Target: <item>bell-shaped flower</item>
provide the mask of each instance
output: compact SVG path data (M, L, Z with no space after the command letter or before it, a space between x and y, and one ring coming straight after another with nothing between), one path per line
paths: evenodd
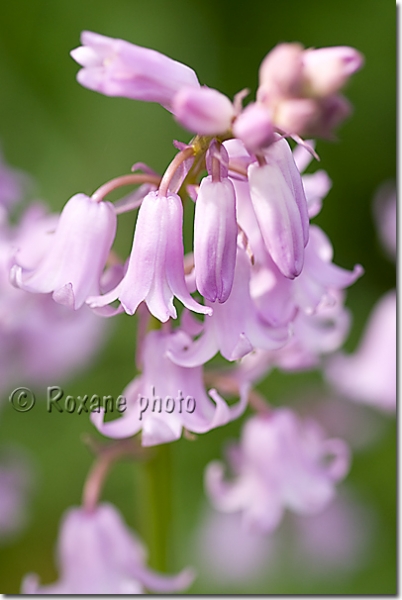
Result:
M397 327L396 318L396 295L394 289L382 297L375 306L370 316L360 344L356 351L351 355L340 354L333 357L329 360L326 370L327 378L337 390L349 398L362 403L370 404L386 411L394 411L396 407L396 334Z
M289 337L289 332L286 326L272 327L259 318L256 308L251 298L249 289L250 281L250 261L245 252L242 248L238 248L234 281L232 291L227 301L223 304L207 302L207 305L213 307L213 315L204 321L204 332L191 346L179 352L169 352L172 359L178 364L189 367L203 364L209 360L219 351L225 359L232 361L238 359L257 348L272 349L281 347L286 343Z
M231 101L224 95L217 90L206 87L197 88L195 87L184 87L175 96L173 100L172 110L177 121L184 127L190 131L202 135L217 135L222 134L229 130L233 119L235 115L235 110Z
M326 439L319 425L311 420L301 421L292 410L282 408L273 411L266 415L255 416L247 421L243 429L240 444L230 448L229 461L235 478L229 481L224 481L224 465L218 461L211 462L206 469L205 480L207 492L215 508L224 512L242 512L245 525L253 529L268 532L273 530L280 524L285 508L300 514L316 514L327 506L333 497L335 484L345 476L349 467L349 453L347 445L341 439Z
M82 306L88 297L99 293L100 278L114 240L116 229L116 215L112 204L107 202L98 202L83 194L76 194L66 204L60 216L56 229L52 235L52 243L35 269L28 269L18 264L18 251L16 255L16 262L11 271L11 279L14 285L32 293L46 293L53 292L53 299L57 302L77 309Z
M194 223L194 254L195 276L196 285L201 295L212 302L218 301L222 303L227 301L232 289L235 267L238 228L236 218L236 202L235 191L232 183L227 176L227 169L222 169L218 163L218 168L225 171L224 177L210 175L204 178L201 183L196 203ZM227 154L225 149L221 147L221 152Z
M93 296L88 299L88 304L93 308L102 308L118 299L126 312L133 315L141 302L145 301L150 312L160 321L165 322L171 317L176 319L177 313L172 301L175 295L189 310L210 315L211 309L198 304L191 296L186 286L184 274L182 228L183 216L182 204L178 195L172 193L166 197L160 197L159 192L150 192L143 200L138 216L132 249L126 273L123 279L113 290L102 296ZM112 309L104 314L113 314Z
M110 38L93 32L85 31L81 34L82 45L71 52L72 58L84 68L78 72L77 79L82 85L90 89L109 96L119 96L151 102L158 102L171 111L173 98L178 91L184 87L192 87L199 88L199 83L195 72L187 66L171 59L157 51L135 45L123 40Z
M129 384L122 394L127 400L127 409L120 418L105 423L103 411L93 413L91 419L100 432L111 438L124 438L134 435L142 430L142 446L150 446L170 442L180 438L183 430L201 434L223 425L239 417L244 411L247 404L248 386L243 386L240 396L240 401L230 408L215 390L209 390L209 398L204 389L202 367L185 368L172 362L169 354L179 354L192 345L191 338L183 331L177 330L171 334L156 330L148 333L144 341L142 358L143 372Z
M190 568L174 576L157 573L146 566L147 555L144 546L137 536L127 527L118 511L110 504L104 502L91 511L75 507L68 510L62 520L57 550L57 555L60 577L56 583L40 587L38 577L33 574L26 575L22 584L22 594L76 595L144 594L146 589L161 594L176 592L188 589L195 576Z
M275 263L283 274L290 279L297 277L302 271L304 260L304 243L300 215L292 193L285 180L279 168L275 165L267 164L263 166L251 165L249 171L250 192L254 210L266 248Z

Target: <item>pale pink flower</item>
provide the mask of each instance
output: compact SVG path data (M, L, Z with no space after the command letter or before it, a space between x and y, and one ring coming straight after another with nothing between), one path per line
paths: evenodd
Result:
M383 246L391 259L395 260L397 249L397 201L395 183L388 180L380 186L376 192L373 204L373 211L378 235Z
M275 125L288 135L332 137L333 131L351 112L350 104L339 92L353 73L363 66L363 56L351 47L335 47L304 50L300 44L285 44L277 45L265 58L260 67L260 83L256 100L269 110Z
M65 205L52 238L52 242L39 264L33 269L24 268L18 261L18 252L16 256L16 264L12 267L11 276L14 285L29 292L40 293L53 293L53 299L57 302L77 309L81 307L89 296L99 293L100 279L114 239L116 228L116 217L113 205L107 202L97 202L83 194L76 194Z
M0 547L3 543L7 543L21 532L27 524L29 513L28 505L32 492L32 466L23 454L11 448L2 451L0 463Z
M90 512L82 508L72 508L67 511L62 520L57 550L60 578L56 583L40 587L38 576L32 574L26 575L22 584L22 594L74 595L101 594L144 594L146 589L161 594L186 590L191 584L195 576L190 568L174 576L157 573L146 566L147 555L144 546L137 536L126 525L116 508L110 504L103 503Z
M173 302L174 295L189 309L199 313L211 314L211 309L201 305L192 298L186 286L184 274L182 228L183 212L181 200L177 194L172 193L166 197L160 197L159 192L150 192L143 200L138 216L131 254L124 278L113 290L102 296L91 296L87 302L93 308L102 308L118 299L126 312L131 315L135 313L142 300L147 304L149 311L162 322L168 321L169 317L176 318L177 314ZM112 314L118 310L109 309Z
M209 360L219 351L223 357L230 361L237 360L255 348L275 349L283 346L289 338L289 332L287 326L273 327L265 323L259 316L251 298L249 288L251 263L243 249L238 248L234 281L232 291L227 301L223 304L207 302L207 306L213 307L213 315L204 321L204 329L202 335L190 346L179 352L171 352L170 357L178 364L189 367L203 364Z
M372 311L359 345L356 351L350 355L340 354L333 357L328 363L326 373L328 379L336 389L347 397L356 401L372 405L383 410L391 412L396 409L396 292L392 290L383 296L377 303Z
M167 334L159 330L149 332L143 343L143 353L142 357L143 373L134 379L122 393L127 399L127 409L120 418L110 422L104 422L104 412L92 413L92 421L101 433L111 438L125 438L142 431L142 446L150 446L173 441L181 437L183 429L195 433L205 433L239 417L246 409L248 386L243 386L239 402L230 408L215 390L209 390L209 398L204 388L202 367L185 368L174 363L170 358L170 354L179 354L187 347L191 348L192 342L190 337L182 331L178 330L171 334Z
M172 110L177 121L188 130L201 135L217 135L222 134L229 130L233 119L235 115L235 110L233 105L229 99L218 91L207 87L184 87L174 96Z
M346 475L349 465L349 449L341 439L325 439L323 431L314 421L300 421L292 411L282 407L265 416L255 416L248 420L243 429L240 445L232 448L228 458L235 478L229 481L224 481L224 465L217 460L209 464L206 471L205 478L207 492L215 508L224 512L242 512L245 525L253 529L269 532L275 529L281 520L285 509L301 514L312 514L320 512L333 499L335 483Z
M194 230L194 251L195 279L197 287L202 296L211 301L226 302L232 290L236 259L236 252L238 228L236 218L236 202L235 191L232 183L227 176L227 169L225 167L223 176L216 179L212 174L202 179L195 207ZM223 152L227 156L226 150L221 147L221 157Z
M81 41L83 45L73 50L70 56L84 68L78 72L77 79L84 86L109 96L121 96L144 101L161 103L167 110L172 110L172 102L176 93L184 87L190 87L199 88L199 83L195 72L187 66L171 59L157 51L135 45L123 40L110 38L96 33L85 31L81 35Z
M236 137L243 142L247 149L251 151L257 151L270 145L274 140L274 129L272 121L272 117L269 112L265 107L258 103L250 103L238 116L233 125L233 132Z

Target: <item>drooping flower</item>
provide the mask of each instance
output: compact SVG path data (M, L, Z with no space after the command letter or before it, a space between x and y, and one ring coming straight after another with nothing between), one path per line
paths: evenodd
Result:
M11 276L13 284L27 291L38 293L53 293L53 298L56 302L78 309L84 304L88 296L99 293L100 279L114 239L116 228L116 217L113 206L107 202L97 202L83 194L76 194L66 204L61 214L49 248L36 268L26 269L18 263L18 252L16 256L16 264L12 267Z
M359 346L353 354L348 355L341 353L330 359L326 368L327 377L334 387L347 397L359 402L370 404L386 411L394 411L396 407L396 295L394 289L383 296L377 303L371 313Z
M88 299L88 304L93 308L102 308L118 299L127 314L134 314L141 302L145 301L151 313L162 322L168 321L169 317L176 318L177 314L173 302L174 295L189 309L199 313L210 314L212 310L199 304L191 297L186 286L184 275L182 230L183 212L181 200L177 194L171 193L166 197L161 197L158 192L150 192L143 200L138 216L132 249L126 273L121 282L114 289L103 296L93 296Z
M282 346L289 340L289 332L287 326L272 327L260 319L251 297L249 289L251 262L242 248L237 248L237 254L235 274L232 291L227 301L223 304L207 302L207 306L213 307L213 315L205 320L203 333L193 344L179 351L171 351L170 356L178 364L189 367L201 365L208 361L219 351L223 357L230 361L237 360L255 348L274 349Z
M202 180L196 203L194 223L194 253L195 279L198 290L204 297L212 302L218 301L222 303L227 301L232 289L235 267L238 228L236 218L236 202L235 191L232 183L227 176L227 167L221 167L219 162L217 165L218 175L210 173L213 168L209 169L210 175ZM221 160L228 159L226 150L221 146L220 151ZM213 156L212 161L218 161ZM210 151L214 150L214 146Z
M304 261L304 248L307 244L309 227L307 204L301 178L286 140L282 139L271 145L265 155L266 164L262 165L251 164L248 170L251 200L264 243L271 257L282 273L288 278L293 279L301 273Z
M53 594L58 595L69 594L145 594L145 589L161 594L182 591L190 586L194 577L192 570L187 569L175 576L162 575L151 570L145 564L147 558L145 548L134 532L128 529L117 510L111 504L103 503L90 512L80 508L72 508L67 511L62 521L57 551L60 574L60 579L56 583L40 587L37 575L31 574L25 576L22 585L22 594Z
M75 311L53 301L51 294L32 294L13 286L10 282L9 274L15 252L18 248L18 261L25 272L33 272L51 250L58 221L58 215L47 213L43 205L34 203L23 213L18 224L11 226L5 221L0 228L1 235L0 246L0 393L9 392L14 384L21 384L21 378L29 385L64 379L72 373L84 367L100 347L107 328L104 319L97 317L86 305Z
M191 68L168 57L154 50L135 45L123 40L110 38L93 32L85 31L81 34L81 41L83 45L73 50L70 56L84 68L78 72L77 79L84 86L109 96L121 96L133 99L159 103L172 112L172 100L178 91L184 87L200 88L196 74Z
M131 382L122 394L127 400L127 409L121 418L104 423L104 415L102 411L92 414L92 421L101 433L112 438L125 438L142 431L142 446L149 446L173 441L181 437L183 429L195 433L205 433L239 417L245 410L247 402L248 385L243 386L240 396L240 402L230 408L214 389L209 391L210 399L205 392L202 367L185 368L174 363L170 358L170 354L179 354L192 344L191 338L183 331L177 330L171 335L158 330L149 332L143 343L143 353L142 357L143 373Z
M314 421L301 422L290 409L280 408L269 414L252 417L244 426L240 445L232 448L229 457L229 461L234 474L234 480L224 482L224 465L217 460L209 464L206 471L205 478L207 492L215 508L224 512L242 512L245 525L253 529L269 532L277 527L286 508L300 514L312 514L320 512L333 499L335 483L344 477L349 467L349 449L341 439L325 439L323 432Z

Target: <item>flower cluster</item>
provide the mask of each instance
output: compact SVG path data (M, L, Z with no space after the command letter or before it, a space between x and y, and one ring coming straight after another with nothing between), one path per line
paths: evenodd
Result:
M275 366L292 371L318 366L322 356L340 348L349 329L349 315L344 305L344 290L362 274L362 266L346 270L334 264L332 245L323 230L310 222L319 212L332 183L324 170L302 175L315 153L315 142L304 137L333 137L335 129L350 112L350 105L340 93L350 76L362 66L362 56L351 47L304 49L298 44L279 44L261 63L256 99L243 108L244 92L237 94L233 101L214 89L200 85L194 70L155 51L86 31L82 33L82 45L70 54L82 67L77 76L80 84L103 94L159 103L195 136L190 143L174 142L179 152L161 176L142 163L134 165L133 172L102 185L90 196L80 193L70 198L39 251L27 257L22 246L13 255L10 274L14 286L76 311L86 309L107 317L123 312L138 316L137 366L141 372L123 391L129 406L123 416L107 423L102 412L92 415L93 424L108 438L130 438L138 433L142 446L154 446L220 427L242 415L248 405L258 412L244 426L241 443L231 450L230 460L234 473L234 482L224 482L222 464L213 462L207 469L206 486L213 501L220 510L241 512L248 526L271 532L279 523L285 508L304 515L321 511L333 497L335 484L345 476L349 463L348 447L342 440L328 438L314 422L302 422L289 408L274 410L251 388ZM184 589L192 579L187 573L166 581L145 569L143 553L112 507L97 504L100 484L94 476L82 509L71 510L63 521L59 549L61 582L42 590L32 577L25 580L23 593L142 593L143 587L160 592ZM112 250L118 214L139 209L130 256L121 260ZM144 410L143 399L164 397L174 408L176 396L194 398L194 410ZM183 238L183 213L189 200L195 203L192 247L185 253ZM111 191L129 184L140 185L135 193L114 204L104 200ZM218 353L232 365L217 371L204 367ZM223 396L239 396L239 402L229 405ZM112 562L106 561L105 546L112 548Z

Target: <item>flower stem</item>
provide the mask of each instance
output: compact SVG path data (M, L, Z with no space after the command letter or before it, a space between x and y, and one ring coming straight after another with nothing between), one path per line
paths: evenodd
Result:
M170 540L172 513L171 462L171 453L170 444L163 444L155 448L153 457L142 465L141 489L142 503L142 523L143 535L149 551L149 564L153 569L163 572L167 572L169 568L168 559L168 550L170 546Z

